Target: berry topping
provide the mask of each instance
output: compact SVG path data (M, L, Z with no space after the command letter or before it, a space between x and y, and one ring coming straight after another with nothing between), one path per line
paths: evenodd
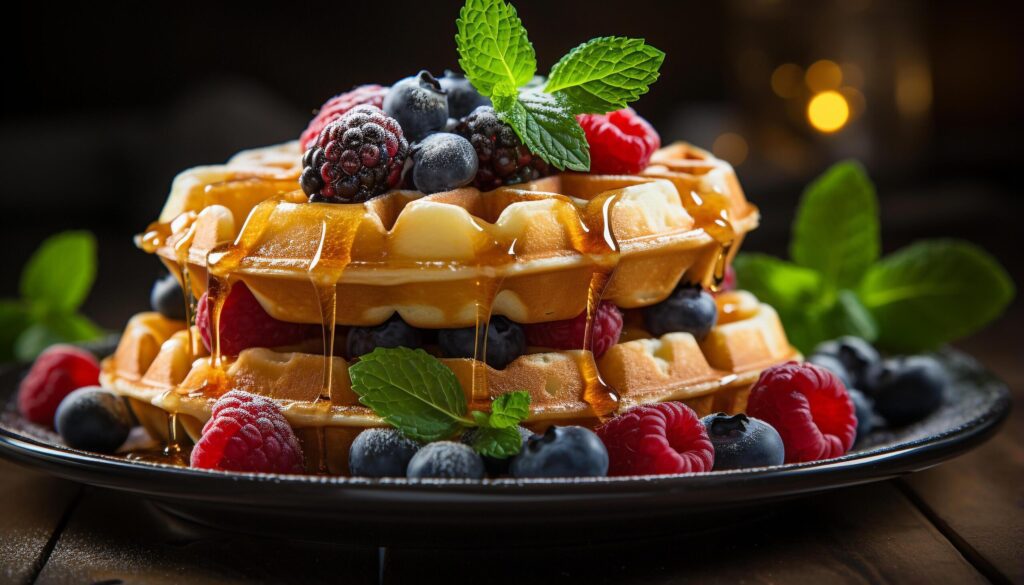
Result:
M483 191L489 191L502 186L532 181L549 174L549 166L543 159L531 153L518 137L513 129L499 120L491 106L481 106L460 121L456 129L457 133L467 139L475 149L479 160L479 166L473 185Z
M384 114L379 108L367 104L355 107L326 126L312 145L305 151L300 185L312 202L349 203L365 201L398 185L408 152L408 143L398 122Z
M807 363L789 362L764 370L752 389L748 400L747 415L764 420L778 431L785 446L785 459L786 463L813 461L837 457L847 452L855 439L857 423L854 407L846 390L839 378L824 368Z
M49 348L39 355L20 384L18 395L18 408L24 418L34 423L51 427L54 422L54 416L62 400L77 388L99 385L99 364L93 355L81 349L68 345L56 345Z
M525 325L527 341L531 345L555 349L570 350L583 348L586 325L586 311L573 319ZM593 352L595 357L600 357L618 341L623 327L623 317L621 312L612 302L602 301L593 320Z
M512 458L500 458L483 455L484 466L488 474L494 476L506 475L509 471L509 468ZM472 428L464 432L460 440L463 444L470 446L474 443L479 428ZM522 426L517 426L516 429L520 434L522 441L522 445L525 445L528 439L533 436L533 432Z
M113 453L125 442L133 425L132 417L124 401L113 393L100 387L92 386L78 389L72 392L60 403L55 416L55 426L57 431L68 446L73 448L104 453Z
M300 473L303 469L303 453L297 438L276 403L264 397L237 390L226 393L214 404L211 417L203 427L201 437L192 450L190 461L192 467L217 470L272 473Z
M381 325L370 327L353 327L349 329L346 343L347 347L346 355L351 359L367 354L379 347L388 348L405 347L411 349L416 349L424 346L423 332L407 324L398 314L394 315Z
M441 441L428 444L422 448L413 456L408 465L406 474L407 478L425 478L482 479L486 473L482 458L470 447L461 443L449 441Z
M651 125L629 108L605 114L578 114L577 119L584 131L590 148L591 162L590 173L619 174L631 174L640 172L646 167L652 155L660 146L660 137Z
M722 279L717 288L717 293L721 293L733 291L737 290L737 275L734 267L730 264L726 268Z
M533 435L527 441L522 451L513 458L510 465L510 471L513 476L521 478L534 477L599 477L607 475L609 467L609 457L607 449L595 433L580 426L569 426L561 427L552 425L541 435Z
M857 430L855 442L861 439L872 431L876 423L877 416L874 412L874 404L871 398L867 397L863 392L853 388L848 388L847 390L855 409L855 413L857 418Z
M447 93L448 116L455 119L467 116L476 108L480 106L491 106L491 101L479 93L468 80L461 74L446 70L444 76L438 80L442 89Z
M922 420L941 406L948 380L945 370L935 359L929 356L913 356L905 358L886 360L876 388L875 403L875 410L892 425L904 425Z
M848 372L848 378L854 387L870 393L873 391L881 370L881 358L879 352L868 342L860 338L852 336L846 336L820 344L813 353L835 356Z
M491 318L486 330L486 363L493 368L501 369L526 352L526 339L522 326L504 317L496 316ZM442 329L438 331L438 341L444 356L451 358L473 358L476 339L476 327L467 327L454 329Z
M443 128L449 116L447 96L439 81L428 72L424 70L415 75L402 79L393 85L384 99L382 108L386 114L398 121L409 141L418 141L431 132Z
M233 285L223 304L220 315L220 350L223 355L235 355L248 348L255 347L276 347L294 344L321 334L320 328L306 324L297 324L278 320L269 315L244 283L239 282ZM204 344L208 350L212 351L213 345L212 327L208 296L205 292L197 304L196 321Z
M690 333L699 340L707 336L717 322L717 306L713 297L697 285L680 285L663 301L658 304L643 308L643 316L646 328L653 336L658 337L670 332L685 332Z
M756 418L750 418L743 414L729 415L725 413L717 413L704 417L701 421L707 429L708 436L715 450L713 470L721 470L780 465L784 462L785 452L783 442L779 434L772 426Z
M410 460L420 448L420 444L404 436L399 430L392 428L373 428L361 432L352 443L349 453L349 471L352 476L379 477L404 477Z
M412 174L413 182L417 190L427 194L451 190L469 184L477 174L478 164L477 155L471 144L464 137L454 134L441 132L430 135L412 146L412 157L414 164Z
M634 407L598 428L597 433L607 448L610 462L609 475L616 476L654 474L670 474L711 471L714 461L714 449L704 426L693 410L680 402L668 402L657 404Z
M183 291L176 277L169 274L156 280L153 286L150 299L152 309L168 319L182 321L186 319L185 303Z
M353 108L360 105L370 105L380 108L383 104L384 96L388 93L388 88L377 85L371 84L357 87L348 92L333 97L324 104L300 137L300 145L304 151L310 148L327 125L343 115Z
M854 386L849 373L841 361L834 354L814 353L806 361L826 369L830 371L837 376L847 389L853 388Z

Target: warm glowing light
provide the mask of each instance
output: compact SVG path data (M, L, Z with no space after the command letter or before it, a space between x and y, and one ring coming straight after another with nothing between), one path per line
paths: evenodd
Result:
M803 77L803 70L798 66L791 63L787 63L777 67L773 72L771 76L771 85L772 89L779 97L786 98L792 98L797 97L800 93L801 89L800 85Z
M805 78L805 82L810 90L817 93L836 89L840 86L843 76L842 70L835 62L828 60L819 60L810 66L807 71Z
M729 162L730 163L737 166L743 163L746 159L748 155L748 146L746 140L741 136L735 133L727 132L719 136L714 142L712 146L712 151L714 155Z
M847 102L849 106L851 118L855 118L864 112L866 105L865 96L860 91L853 87L845 86L838 90L839 92Z
M849 105L843 95L835 91L825 91L814 96L808 104L807 109L807 118L811 125L819 131L827 133L835 132L843 127L849 119L850 113Z
M927 66L922 63L911 63L898 68L895 92L895 96L898 109L906 116L920 116L929 110L932 100L932 84L930 72Z

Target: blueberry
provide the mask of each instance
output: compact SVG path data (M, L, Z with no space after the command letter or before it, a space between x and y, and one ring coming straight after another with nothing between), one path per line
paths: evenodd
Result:
M644 323L648 331L656 337L672 332L688 332L698 339L706 337L717 321L717 307L713 297L699 286L681 285L665 300L655 305L643 308Z
M491 101L479 93L468 80L461 74L446 70L444 76L438 80L442 89L446 91L449 116L456 118L461 118L470 114L476 107L491 105Z
M450 190L469 184L474 178L478 169L478 160L476 152L471 143L460 135L443 133L433 133L414 145L412 153L414 163L413 172L413 182L418 190L427 194Z
M420 448L420 444L404 435L395 428L373 428L361 432L352 443L349 453L349 473L354 476L377 477L404 477L410 460Z
M424 70L413 76L405 78L397 82L391 87L383 101L383 111L398 121L406 138L410 141L420 140L429 133L441 129L445 124L449 116L448 112L447 97L440 83L428 72Z
M934 358L927 356L913 356L886 361L876 387L875 398L875 409L888 423L898 426L909 424L923 419L941 406L948 381L947 376L942 366Z
M483 456L484 465L486 470L489 475L496 476L508 474L511 458L500 459L492 457ZM476 429L470 429L462 435L461 442L467 445L471 446L475 438L477 431ZM521 436L523 445L525 445L528 439L533 435L532 431L519 425L517 428Z
M873 401L862 392L854 388L848 388L848 392L855 409L857 420L856 440L860 440L865 436L870 433L874 426L875 418Z
M152 309L168 319L182 321L186 320L185 302L182 288L175 276L168 274L156 280L152 288L150 298Z
M813 353L806 361L828 370L835 374L842 382L847 389L853 388L853 384L849 373L841 361L835 355L823 353Z
M352 359L369 353L378 347L388 348L405 347L412 349L423 347L424 341L422 331L407 324L399 315L395 314L387 321L380 325L372 327L351 327L347 336L347 356Z
M522 451L513 458L510 467L511 474L517 478L538 477L598 477L607 475L609 464L608 451L595 433L585 428L577 426L566 426L562 427L553 425L542 435L534 435L528 439Z
M868 342L860 338L852 336L845 336L834 340L824 342L815 349L815 354L824 354L833 356L839 360L848 372L849 384L847 385L860 389L868 394L872 394L881 370L881 358L879 352Z
M713 470L721 470L780 465L784 462L785 451L781 436L773 427L764 421L741 414L731 415L724 413L716 413L700 419L707 429L709 438L714 447L715 453Z
M522 326L504 317L496 316L491 318L487 328L486 363L495 369L502 369L515 359L525 353L526 347L525 333ZM455 329L442 329L438 331L438 341L443 354L447 357L456 358L470 358L474 357L475 326Z
M406 474L408 478L453 478L482 479L486 473L482 458L471 448L463 444L450 441L442 441L429 444L420 449L409 462Z
M55 419L55 427L67 445L73 448L103 453L113 453L125 442L133 425L132 416L123 400L111 392L99 387L91 386L75 390L62 400L56 412Z

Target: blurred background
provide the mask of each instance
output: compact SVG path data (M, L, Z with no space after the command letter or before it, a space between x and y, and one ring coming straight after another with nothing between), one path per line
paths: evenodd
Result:
M601 3L584 0L516 0L516 5L534 43L542 73L574 45L601 34L641 36L667 53L661 79L635 107L659 129L664 142L684 138L734 163L749 198L763 209L763 226L747 240L746 249L784 255L795 204L804 185L833 162L850 157L863 161L880 190L886 251L919 237L958 236L983 244L1007 266L1019 285L1024 274L1019 222L1024 211L1018 179L1024 152L1020 144L1024 42L1009 3L902 0L762 0L707 2L635 0ZM315 110L327 98L360 83L390 83L423 68L439 73L458 64L453 34L461 1L331 3L316 7L302 3L260 11L250 4L135 3L115 9L86 4L64 7L35 2L8 9L2 37L5 80L0 115L0 249L8 262L0 281L0 297L17 295L18 270L46 235L68 228L92 229L100 243L99 279L83 310L106 328L119 329L130 315L147 305L150 282L161 272L158 262L134 248L131 238L157 216L175 173L190 166L223 161L240 149L296 139Z

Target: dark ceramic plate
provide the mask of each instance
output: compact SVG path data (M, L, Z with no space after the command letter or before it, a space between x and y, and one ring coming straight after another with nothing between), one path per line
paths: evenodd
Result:
M167 512L199 523L259 533L315 540L345 541L366 545L429 544L433 546L520 540L528 534L529 542L635 538L686 527L697 528L754 512L768 503L809 493L886 479L929 467L974 448L992 435L1011 409L1006 386L966 355L948 350L939 356L954 380L942 409L918 424L895 430L879 430L866 437L846 456L818 463L688 475L564 480L416 481L210 472L103 456L65 448L53 434L23 422L9 406L0 421L0 455L55 475L102 487L145 495ZM0 374L0 401L11 404L19 372Z

